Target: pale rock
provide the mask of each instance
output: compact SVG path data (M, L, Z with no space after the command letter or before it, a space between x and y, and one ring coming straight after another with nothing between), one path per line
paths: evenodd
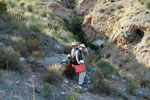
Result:
M100 40L97 40L92 43L92 44L96 46L100 46L99 47L104 44L104 41Z

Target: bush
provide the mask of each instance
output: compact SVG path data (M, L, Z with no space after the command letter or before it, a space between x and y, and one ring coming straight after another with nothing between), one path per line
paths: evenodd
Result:
M80 100L77 96L77 94L73 93L69 94L67 97L66 95L66 100Z
M64 2L65 7L69 9L74 9L75 8L76 0L66 0L66 2Z
M123 16L116 16L116 20L119 21L122 17Z
M106 0L109 2L115 2L115 0Z
M34 22L29 25L29 26L32 31L37 32L42 32L43 31L43 27L40 23L36 22Z
M149 10L150 8L150 1L148 2L146 2L146 6Z
M97 70L92 77L92 78L93 92L96 93L105 93L109 95L115 92L116 92L116 88L112 86L112 84L107 81L106 81L102 78L104 77L101 72Z
M96 72L93 73L92 78L93 92L96 93L104 93L108 95L112 94L112 93L116 92L116 88L113 86L112 86L111 82L110 82L105 79L104 80L104 75L103 74L99 68L98 69L97 67Z
M145 0L137 0L142 4L146 3L145 2Z
M2 72L0 72L0 83L2 80L2 76L3 76Z
M13 70L15 71L20 70L21 66L20 68L19 57L19 56L13 49L7 48L4 49L0 48L0 56L1 54L0 59L0 69L4 69Z
M105 9L100 9L99 11L100 13L104 13L105 11Z
M70 22L64 19L64 20L66 24L66 26L70 32L72 32L75 37L77 37L76 40L81 41L79 42L83 43L88 46L92 49L94 50L98 50L98 47L94 45L88 41L84 38L84 33L82 31L82 26L83 18L82 18L75 16L74 16Z
M0 0L0 13L3 13L7 11L7 4L4 0Z
M27 36L26 39L24 39L21 37L17 37L17 36L4 40L4 43L8 46L12 46L14 50L20 54L20 55L24 57L28 57L32 55L32 56L39 57L43 57L45 55L42 47L42 40L38 39L37 40L37 35L40 36L37 34L35 35L31 34Z
M71 21L72 22L68 23L67 28L68 26L68 30L72 32L76 35L78 34L78 36L81 31L83 19L79 17L75 16L74 16Z
M62 79L63 74L65 69L60 65L56 64L53 65L48 67L48 71L50 71L44 75L44 81L49 83L52 84L56 84L60 83L60 82Z
M50 96L51 90L50 84L49 84L45 82L43 85L42 90L41 91L43 96L46 97Z
M33 12L33 8L32 3L31 5L27 5L27 11L32 12Z
M121 5L120 5L116 7L118 8L116 9L121 9L125 7Z
M140 3L144 5L144 3L149 10L150 8L150 1L148 0L138 0Z
M92 64L97 67L100 72L105 76L109 74L115 75L119 75L119 73L118 69L116 69L114 65L109 61L105 59L97 60L99 59L93 59Z
M127 93L134 94L136 89L137 89L140 84L140 81L139 80L135 80L132 79L128 80L128 87L126 91Z

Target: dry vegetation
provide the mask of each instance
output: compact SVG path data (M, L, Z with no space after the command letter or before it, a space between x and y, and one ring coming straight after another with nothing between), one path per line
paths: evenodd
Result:
M61 80L63 80L63 74L65 69L60 65L59 64L55 64L53 65L48 67L48 71L44 76L44 81L50 83L51 84L55 84L55 85L59 83L60 83Z

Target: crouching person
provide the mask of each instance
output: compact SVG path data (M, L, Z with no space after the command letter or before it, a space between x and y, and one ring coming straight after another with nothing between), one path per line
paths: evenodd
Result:
M89 55L87 50L84 44L81 44L78 51L76 53L76 60L79 65L82 64L84 64L84 54L85 56L84 52L86 52L87 57ZM83 72L79 72L79 75L78 84L81 85L85 82L84 81L86 74L86 70Z

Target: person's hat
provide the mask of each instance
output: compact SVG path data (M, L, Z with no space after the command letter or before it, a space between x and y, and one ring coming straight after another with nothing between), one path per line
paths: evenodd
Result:
M78 45L75 41L74 43L73 41L72 46L74 46Z
M86 45L82 44L79 46L85 48L85 46Z

